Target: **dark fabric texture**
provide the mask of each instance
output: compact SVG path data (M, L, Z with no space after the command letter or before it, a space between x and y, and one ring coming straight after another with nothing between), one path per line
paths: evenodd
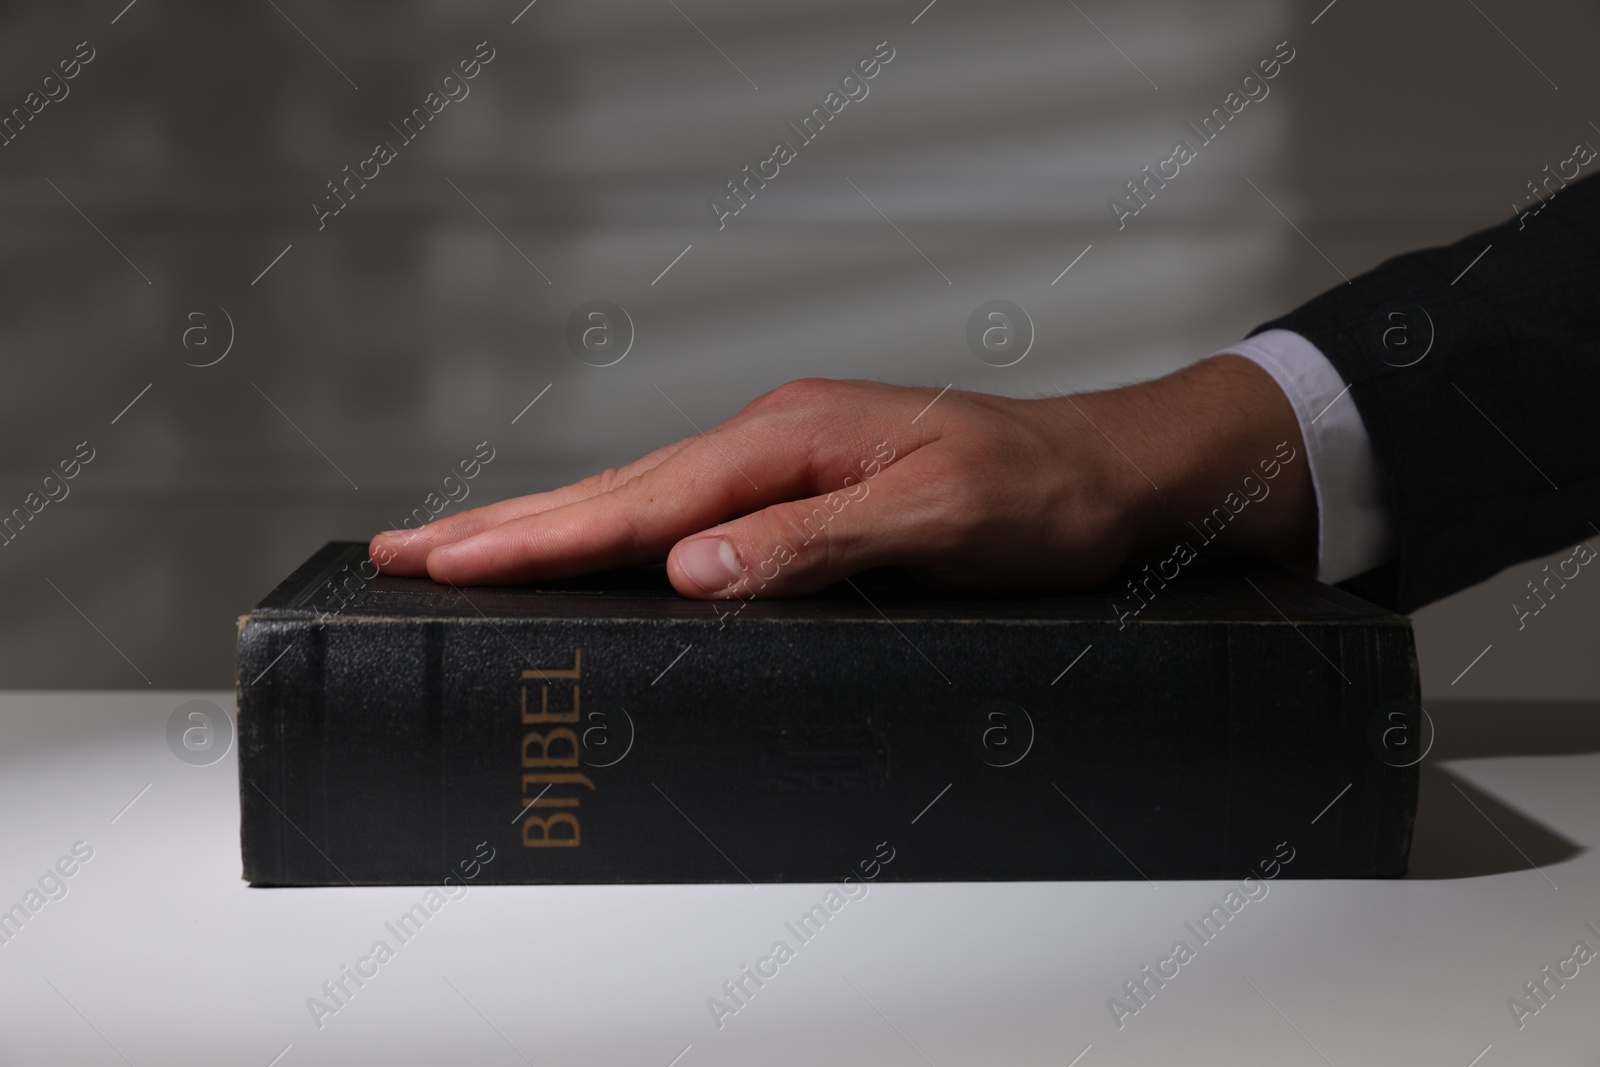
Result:
M1251 332L1280 328L1296 331L1318 346L1342 376L1365 424L1384 479L1386 502L1395 527L1397 555L1385 565L1340 584L1371 600L1404 613L1485 579L1506 567L1600 534L1600 343L1596 334L1600 297L1600 183L1591 177L1562 187L1554 178L1543 209L1444 246L1401 255Z

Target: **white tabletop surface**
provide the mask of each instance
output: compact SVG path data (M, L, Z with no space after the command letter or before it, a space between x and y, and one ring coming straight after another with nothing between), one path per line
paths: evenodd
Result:
M1590 846L1600 824L1600 708L1593 705L1430 705L1439 736L1425 767L1412 875L1397 881L1274 881L1119 1029L1107 1001L1162 957L1229 886L1215 882L878 884L844 908L719 1029L706 1002L785 934L784 924L822 897L823 886L475 887L443 908L318 1026L306 1002L381 939L396 944L384 925L422 898L423 888L250 889L240 878L235 754L205 767L181 763L165 743L166 720L182 701L204 697L231 709L231 693L104 692L0 694L0 909L21 901L62 855L94 850L9 940L0 946L0 1064L267 1064L438 1063L692 1067L714 1064L1192 1064L1594 1065L1600 1057L1600 960L1581 968L1519 1027L1507 1002L1583 942L1600 951L1600 868ZM926 833L901 847L933 847L938 836Z

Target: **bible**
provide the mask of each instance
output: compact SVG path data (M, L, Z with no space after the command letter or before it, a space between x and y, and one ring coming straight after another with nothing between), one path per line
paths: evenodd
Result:
M1199 559L1168 580L1149 568L1097 588L1045 595L952 595L917 586L892 569L865 573L822 593L797 599L706 602L679 598L658 565L512 587L462 588L379 574L360 543L326 544L238 622L237 684L243 876L260 886L439 884L472 856L479 883L832 882L853 877L902 880L1238 879L1270 862L1283 877L1395 877L1404 874L1427 735L1409 619L1268 562L1225 566Z

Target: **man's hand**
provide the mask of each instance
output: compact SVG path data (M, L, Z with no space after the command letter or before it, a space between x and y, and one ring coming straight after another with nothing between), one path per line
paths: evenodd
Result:
M463 512L411 531L389 531L372 540L371 555L385 573L422 576L458 585L525 582L666 559L669 578L681 595L697 598L788 596L818 590L868 567L901 564L929 583L953 589L1044 589L1088 585L1109 577L1132 556L1168 552L1180 538L1197 548L1206 543L1195 524L1221 507L1231 518L1213 550L1272 555L1309 570L1316 558L1316 503L1293 410L1269 376L1243 357L1222 355L1153 382L1098 393L1030 400L855 381L799 380L766 393L718 427L569 486ZM1251 476L1266 492L1233 512L1224 503Z

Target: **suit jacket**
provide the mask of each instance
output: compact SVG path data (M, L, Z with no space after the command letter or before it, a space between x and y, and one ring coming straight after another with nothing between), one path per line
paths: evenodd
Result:
M1592 177L1558 188L1539 210L1445 246L1403 254L1251 332L1279 328L1297 331L1319 347L1349 385L1382 471L1398 554L1390 562L1341 584L1392 609L1406 612L1487 578L1513 564L1600 534L1600 251L1600 182Z

